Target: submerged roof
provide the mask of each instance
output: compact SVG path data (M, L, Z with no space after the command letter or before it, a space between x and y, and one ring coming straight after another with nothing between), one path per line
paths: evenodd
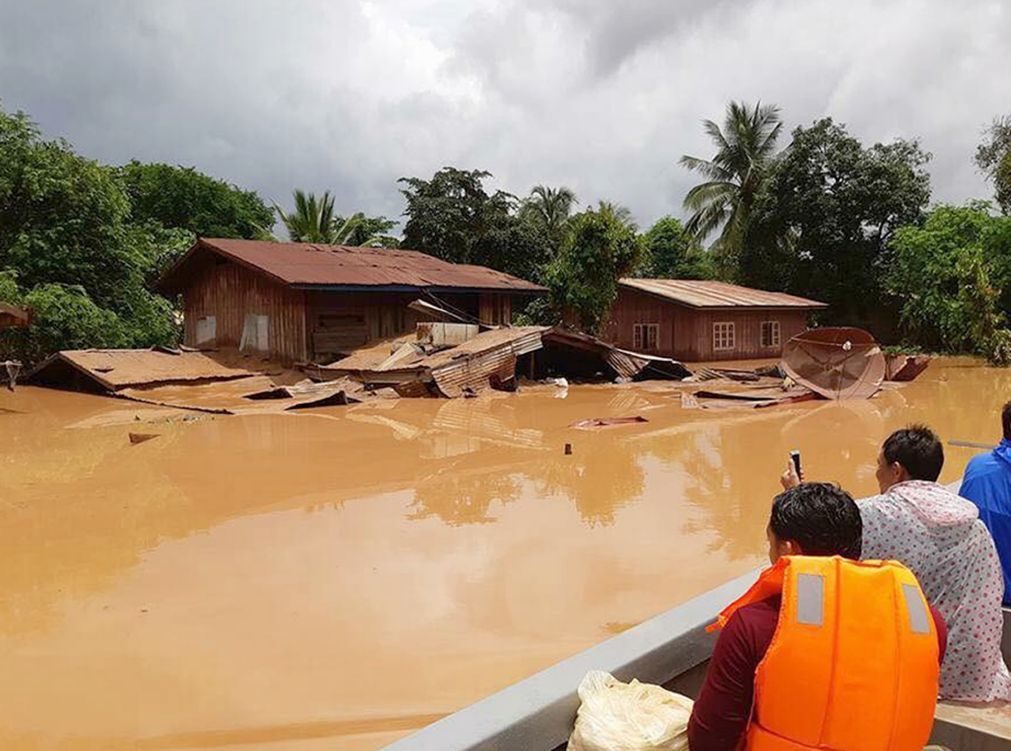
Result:
M828 307L825 303L784 293L761 290L718 281L624 278L619 283L621 287L637 290L694 308L777 308L820 309Z
M385 289L393 288L486 290L523 293L541 293L547 291L544 287L486 267L451 263L417 251L383 248L339 246L232 239L200 238L192 248L164 274L158 285L167 291L176 292L183 289L199 257L215 253L283 284L303 288L343 287Z
M61 386L73 384L75 373L96 385L108 391L115 391L128 387L204 381L230 380L254 375L250 371L224 366L200 352L154 348L150 349L97 349L60 351L40 363L29 375L29 379L47 385Z

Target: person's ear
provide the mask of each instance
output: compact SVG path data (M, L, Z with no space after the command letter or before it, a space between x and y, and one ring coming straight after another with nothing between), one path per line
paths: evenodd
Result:
M780 556L791 556L802 555L801 549L798 543L792 540L786 540L780 544Z
M905 482L911 479L911 476L905 467L900 462L893 462L889 468L891 472L894 484Z

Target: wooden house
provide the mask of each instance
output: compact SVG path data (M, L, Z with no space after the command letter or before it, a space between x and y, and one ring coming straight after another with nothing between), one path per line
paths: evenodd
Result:
M602 337L622 348L647 353L652 353L690 362L778 357L785 342L807 328L811 312L827 308L825 303L782 293L764 291L716 281L629 278L620 280L618 296L603 328Z
M543 287L485 267L451 263L411 250L202 238L160 278L159 287L164 293L182 295L185 345L230 348L261 354L288 364L298 361L328 362L366 344L412 331L419 320L432 320L424 310L442 309L455 312L463 319L489 324L510 323L516 298L523 302L546 291Z

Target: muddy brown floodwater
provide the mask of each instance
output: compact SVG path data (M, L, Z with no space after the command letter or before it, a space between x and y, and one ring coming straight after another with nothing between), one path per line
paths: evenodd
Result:
M99 397L28 388L0 397L0 748L86 751L129 749L372 749L762 563L765 554L764 523L788 450L801 448L809 478L836 480L859 495L873 492L875 451L886 432L909 421L928 421L946 439L992 441L997 433L996 409L1011 393L1011 372L952 361L934 364L916 383L866 402L801 404L758 411L685 411L668 385L570 388L564 399L551 387L466 401L408 400L280 415L198 416ZM588 432L566 427L576 419L637 414L650 422ZM949 447L943 480L955 480L973 451ZM159 434L157 438L131 446L128 431Z

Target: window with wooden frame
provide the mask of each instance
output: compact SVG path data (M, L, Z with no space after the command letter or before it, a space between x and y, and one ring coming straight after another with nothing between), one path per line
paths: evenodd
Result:
M633 348L637 351L646 352L657 351L659 348L659 324L655 323L640 324L633 324Z
M713 347L714 351L722 351L733 350L736 344L735 329L735 324L732 322L715 322L713 325Z
M781 332L780 323L777 319L772 321L765 321L761 323L761 346L765 348L779 347L781 343Z

